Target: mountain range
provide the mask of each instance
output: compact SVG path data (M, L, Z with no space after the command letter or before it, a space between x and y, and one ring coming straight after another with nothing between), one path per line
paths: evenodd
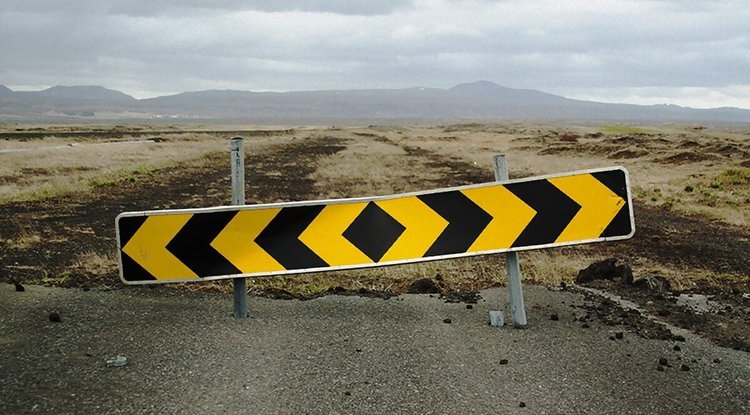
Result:
M41 91L14 91L0 84L0 121L78 122L87 121L126 120L139 121L152 120L233 121L277 123L378 122L469 120L591 121L595 122L618 121L652 122L659 121L750 123L750 110L735 108L697 109L672 105L650 105L614 104L570 99L536 90L507 88L488 81L458 84L449 89L427 88L337 90L280 92L260 92L225 90L198 91L138 100L121 92L98 86L57 86Z

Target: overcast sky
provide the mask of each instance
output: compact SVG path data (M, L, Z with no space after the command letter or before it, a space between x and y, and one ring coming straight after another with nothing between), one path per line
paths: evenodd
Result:
M297 90L422 87L447 88L459 83L486 79L507 87L537 89L574 98L646 104L667 103L697 107L732 106L750 108L750 4L746 1L677 0L649 1L600 0L483 0L473 1L391 0L273 1L223 0L209 1L187 0L2 0L0 7L0 83L17 90L37 90L56 85L102 85L140 98L192 90L222 89L290 91Z

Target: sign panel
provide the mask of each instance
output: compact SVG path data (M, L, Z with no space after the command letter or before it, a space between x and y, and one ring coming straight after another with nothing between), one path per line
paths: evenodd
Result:
M297 273L379 266L628 238L635 232L627 172L624 168L609 168L541 177L490 183L392 196L195 209L131 212L120 214L116 220L121 279L128 284L176 282Z

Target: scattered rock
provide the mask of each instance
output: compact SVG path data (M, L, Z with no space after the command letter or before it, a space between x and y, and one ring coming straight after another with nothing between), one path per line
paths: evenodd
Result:
M719 358L715 358L714 360L713 358L713 363L721 363L721 360Z
M665 370L663 366L657 366L656 370L659 371L663 372Z
M619 332L615 333L615 338L618 339L623 339L624 335L624 333L622 332Z
M654 275L641 278L632 282L633 286L640 289L652 291L659 293L663 293L671 291L671 286L668 280L663 277Z
M519 404L520 409L521 408L525 408L526 406L525 402L521 401Z
M447 324L451 324L452 322L453 321L449 318L447 318L442 321Z
M14 280L12 284L16 286L16 291L18 292L22 292L26 291L26 288L19 282ZM1 265L0 268L2 268Z
M344 394L346 396L351 396L351 392L349 391L345 391Z
M673 338L675 341L684 342L686 341L685 337L681 335L674 335Z
M583 323L581 326L581 327L586 329L590 328L590 325L587 323Z
M361 348L357 348L356 351L357 353L361 353L362 351L362 349Z
M473 309L473 305L471 304L466 304L466 309L470 310Z
M617 260L616 258L609 258L604 260L592 263L587 268L580 270L575 280L575 282L579 284L601 279L612 279Z
M667 366L669 365L668 361L666 357L660 357L658 361L658 364L661 366Z
M500 365L506 365L508 364L508 360L506 359L501 359L499 362Z
M596 280L610 280L619 279L628 284L632 284L633 280L632 268L626 264L617 265L618 258L609 258L604 260L593 263L583 270L580 270L575 280L575 282L580 284Z
M615 266L614 273L614 278L619 278L624 282L629 285L633 284L634 279L631 267L625 264Z
M690 367L685 364L682 364L681 366L681 370L684 371L690 371Z
M673 348L674 351L679 351L677 352L681 351L681 349L679 345L674 345Z
M121 367L126 365L127 363L127 359L126 357L122 355L118 355L117 357L111 358L106 361L107 367Z
M59 313L57 312L50 312L48 316L50 322L59 323L61 322L61 317Z
M553 314L550 316L550 320L555 321L559 321L559 316L557 314Z
M423 278L414 281L409 287L408 293L417 294L423 294L440 293L441 291L440 287L431 279L427 278Z

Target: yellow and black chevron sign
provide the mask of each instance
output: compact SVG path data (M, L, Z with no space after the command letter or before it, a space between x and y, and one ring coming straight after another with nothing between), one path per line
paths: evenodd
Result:
M635 232L626 170L619 167L554 176L484 184L395 196L201 209L122 213L116 220L121 277L125 283L134 284L184 281L281 274L377 266L544 247L629 238Z

